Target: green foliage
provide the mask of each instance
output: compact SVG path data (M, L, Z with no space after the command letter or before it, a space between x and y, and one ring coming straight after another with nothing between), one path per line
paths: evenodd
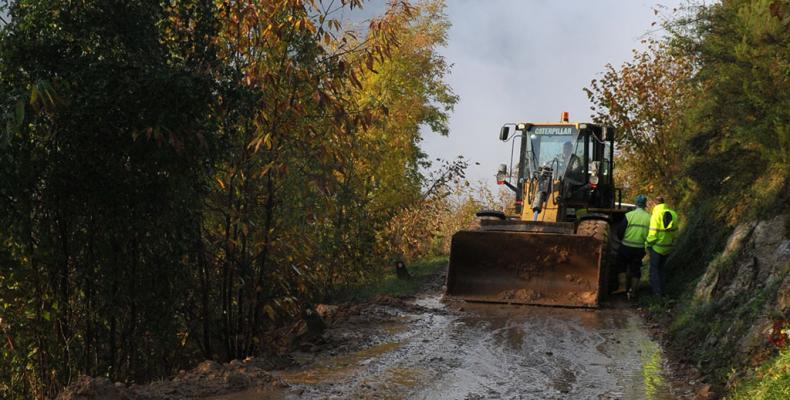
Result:
M0 398L50 398L80 374L104 375L118 381L140 382L167 375L201 358L226 360L254 354L268 348L269 335L296 314L304 303L323 299L378 275L377 265L390 256L386 227L401 210L421 206L424 178L418 171L424 160L418 145L422 125L447 134L447 113L458 99L442 80L450 68L435 49L443 44L448 26L441 1L393 4L384 15L373 19L365 35L357 35L332 18L341 8L362 6L359 0L322 4L311 1L85 1L78 4L41 0L21 0L8 3L9 21L0 31L0 276Z
M625 188L627 197L631 198L639 193L656 195L661 194L679 200L687 182L678 178L681 174L682 161L685 157L683 115L687 106L696 95L689 83L693 70L693 58L687 54L675 51L667 42L646 39L647 49L634 52L634 58L618 68L607 64L603 78L592 80L589 88L584 89L593 105L593 121L600 123L615 126L617 130L616 142L618 167L615 171L616 182Z
M676 242L677 251L675 251L668 262L671 273L668 277L668 288L671 294L678 296L693 291L700 276L704 273L706 268L715 258L723 248L731 231L726 225L714 226L716 222L722 220L717 215L711 203L702 203L695 209L696 213L689 215L683 233Z
M675 316L668 330L671 339L680 343L698 343L687 351L687 355L720 382L725 382L733 366L741 367L744 355L740 351L738 340L745 336L767 302L772 300L778 285L773 284L743 296L723 299L714 299L710 302L702 303L695 301L689 292L683 297L675 310L680 312Z
M461 157L452 162L444 161L441 166L430 174L427 187L421 200L395 214L386 225L383 235L386 239L382 243L391 258L409 261L431 256L448 255L452 236L456 231L473 228L476 223L475 213L482 209L502 209L504 204L509 204L508 193L501 193L498 199L484 186L474 186L464 179L464 172L469 163Z
M214 86L209 76L197 67L215 62L210 56L179 48L163 40L160 29L167 26L166 11L155 3L130 1L111 5L105 2L85 2L78 13L65 3L19 1L10 8L11 23L2 29L0 84L3 88L0 107L7 120L0 163L0 224L5 261L0 267L5 285L0 291L0 303L4 304L4 345L0 370L12 384L1 393L4 398L27 392L36 397L53 397L61 383L70 381L78 371L139 379L150 374L162 374L191 355L182 348L178 335L183 329L185 271L181 259L187 256L199 217L200 175L206 173L210 136L201 144L198 135L212 126L206 117ZM211 31L211 21L196 18L194 31L183 38L205 44L202 33Z
M693 103L687 113L692 132L690 143L694 156L693 163L716 159L737 161L743 158L764 160L765 164L752 162L749 166L753 176L773 165L786 167L790 162L790 139L787 129L790 116L790 23L787 18L790 8L786 1L758 0L736 0L710 6L701 11L689 34L677 40L700 59L699 69L695 77L696 85L704 90L705 96ZM715 188L734 174L745 174L743 163L733 162L714 171L704 168L692 168L716 176L696 176L703 189ZM736 180L727 185L742 183Z
M444 257L432 257L423 259L412 264L407 264L407 269L413 278L407 280L398 279L395 273L394 265L386 264L380 267L378 271L379 275L370 282L354 286L337 294L334 298L335 301L363 301L371 299L379 295L402 296L410 296L415 294L429 282L435 281L435 275L447 266L448 259Z
M790 123L790 3L783 0L727 0L707 5L695 5L682 8L675 18L663 23L669 35L664 39L649 41L647 50L635 53L634 60L617 69L608 66L603 79L593 82L587 92L594 104L595 118L621 126L620 182L637 183L639 191L668 193L682 213L683 231L667 264L671 299L664 301L644 300L651 310L671 321L669 332L674 343L697 343L685 349L690 358L721 381L734 369L741 369L746 355L740 354L736 341L748 332L776 296L777 282L760 282L744 295L700 301L693 296L698 280L710 267L726 279L740 267L734 263L742 249L728 259L718 258L729 235L738 224L788 213L790 202L790 154L788 130Z
M745 399L756 399L775 400L790 398L790 348L785 348L776 358L768 362L756 371L754 377L737 385L731 394L725 398L736 400Z

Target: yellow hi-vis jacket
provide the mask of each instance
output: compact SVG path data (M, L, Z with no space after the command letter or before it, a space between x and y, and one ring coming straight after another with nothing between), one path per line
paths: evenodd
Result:
M646 248L652 248L657 253L664 255L669 254L673 249L675 239L677 231L678 221L677 214L666 206L667 205L663 203L657 205L653 208L650 223L649 232L646 241ZM664 215L668 213L668 217Z
M622 244L628 247L639 248L644 248L650 225L651 218L651 214L646 211L642 208L637 208L625 214L627 221L627 226L623 237Z

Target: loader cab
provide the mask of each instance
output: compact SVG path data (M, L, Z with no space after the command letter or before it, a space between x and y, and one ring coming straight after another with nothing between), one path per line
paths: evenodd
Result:
M558 221L566 221L575 219L575 210L591 208L613 208L615 193L612 173L613 167L613 146L614 132L613 128L590 123L571 123L563 121L559 123L522 123L514 126L520 137L520 150L516 184L514 189L516 193L516 213L527 215L534 200L533 195L541 176L551 175L551 192L559 194L550 199L556 205L557 214L549 218ZM508 140L510 127L504 127L500 132L500 139Z
M579 130L574 126L544 126L532 125L527 128L522 143L523 150L520 159L523 164L519 167L522 172L520 179L526 180L540 171L550 169L554 179L559 179L565 176L566 172L582 180L583 161L585 157L584 141L579 141Z

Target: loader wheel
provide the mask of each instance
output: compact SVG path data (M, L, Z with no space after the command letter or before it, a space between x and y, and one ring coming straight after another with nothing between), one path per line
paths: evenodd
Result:
M615 255L613 251L612 241L609 240L610 226L608 222L603 220L590 220L582 220L577 226L576 233L578 235L590 236L602 241L602 251L600 267L600 271L601 277L599 293L600 298L604 298L608 295L611 288L617 286L616 275L613 270L614 266Z
M609 226L608 221L598 220L582 220L578 225L576 231L577 235L591 236L601 241L608 242Z

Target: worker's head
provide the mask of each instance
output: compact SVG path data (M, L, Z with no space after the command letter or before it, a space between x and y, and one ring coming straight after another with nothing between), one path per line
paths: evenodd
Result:
M572 153L573 149L573 145L570 141L566 141L563 145L563 155L567 158Z
M647 198L644 194L640 194L636 196L635 201L636 206L641 208L645 208L647 205Z
M663 195L659 195L655 197L655 200L656 204L661 204L665 203L665 199Z

